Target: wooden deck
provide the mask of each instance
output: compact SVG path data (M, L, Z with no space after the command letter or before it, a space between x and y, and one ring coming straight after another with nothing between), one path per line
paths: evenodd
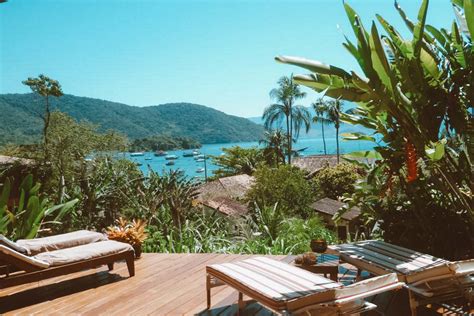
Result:
M43 314L54 315L75 314L96 315L100 314L115 315L124 315L128 314L139 315L153 314L158 315L193 315L197 314L206 315L230 315L234 313L232 304L237 300L237 293L227 286L212 289L212 298L213 310L209 312L205 311L206 306L205 291L205 266L210 264L227 262L252 257L247 255L199 254L143 254L142 258L136 261L136 276L129 279L125 263L116 264L114 271L108 272L106 266L95 270L84 271L35 283L0 290L0 312L6 315ZM248 306L252 313L269 314L259 306ZM287 256L271 256L279 260L288 260Z

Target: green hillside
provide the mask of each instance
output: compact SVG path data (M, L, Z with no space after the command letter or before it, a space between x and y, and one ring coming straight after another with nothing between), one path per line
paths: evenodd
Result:
M65 95L59 99L52 102L54 109L64 112L79 120L84 120L99 125L100 130L104 131L114 129L119 131L132 139L141 138L157 135L164 135L190 137L202 143L220 143L258 140L262 134L263 128L247 119L227 114L205 106L187 103L172 103L155 106L137 107L109 101L70 95ZM41 112L43 108L41 99L32 94L2 94L0 98L0 144L9 142L18 143L28 143L39 139L42 123L35 112Z

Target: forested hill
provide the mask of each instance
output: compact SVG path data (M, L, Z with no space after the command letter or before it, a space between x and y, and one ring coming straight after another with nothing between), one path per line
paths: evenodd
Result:
M229 115L205 106L187 103L172 103L155 106L139 107L97 99L65 95L58 99L53 98L52 104L54 109L67 113L76 119L88 121L98 125L102 131L113 129L125 134L131 139L142 138L157 135L184 136L192 138L202 143L218 143L259 140L263 131L262 127L244 118ZM32 94L1 94L0 99L0 144L9 142L18 143L28 143L39 139L42 123L37 113L43 110L43 102L39 97Z

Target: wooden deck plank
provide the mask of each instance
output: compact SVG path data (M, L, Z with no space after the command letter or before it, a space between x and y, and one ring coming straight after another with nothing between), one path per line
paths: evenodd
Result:
M151 314L185 315L199 313L205 310L206 306L205 291L205 266L209 264L227 262L247 258L252 256L213 254L144 254L142 259L136 261L136 276L128 279L128 272L125 263L116 264L114 270L108 273L106 266L95 270L89 270L25 285L18 286L5 289L0 292L0 313L7 315L32 315L36 314L45 315L82 314L86 315L113 314L121 315L132 314L136 315ZM212 302L217 303L223 301L236 291L224 286L212 289ZM225 305L218 313L232 314L233 308ZM271 256L282 260L285 256ZM211 315L217 315L211 310Z
M0 314L11 315L64 315L68 314L95 315L144 315L148 314L165 315L233 315L236 311L237 294L235 290L226 286L217 287L212 289L212 311L206 311L205 281L205 268L208 264L229 262L253 257L250 255L200 254L166 254L156 253L143 255L142 259L136 261L136 277L129 278L126 263L116 263L113 271L108 272L107 267L75 273L38 282L9 288L0 291ZM246 315L270 315L270 313L255 303L246 309ZM288 262L291 258L284 256L269 256L276 259Z

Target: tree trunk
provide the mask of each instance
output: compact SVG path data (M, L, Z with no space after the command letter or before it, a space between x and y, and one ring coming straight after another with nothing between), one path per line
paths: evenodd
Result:
M325 139L324 124L323 122L321 123L322 127L322 135L324 150L324 154L327 155L326 144Z
M45 114L43 118L44 123L43 130L43 139L44 153L44 157L45 161L49 161L48 142L48 137L47 133L50 121L50 114L49 101L49 97L50 96L46 95L45 100Z
M287 135L287 143L288 141L287 148L287 152L288 164L291 164L291 135L290 120L289 116L286 116Z
M339 149L339 126L336 126L336 137L337 153L337 163L339 163L339 154L340 156Z

